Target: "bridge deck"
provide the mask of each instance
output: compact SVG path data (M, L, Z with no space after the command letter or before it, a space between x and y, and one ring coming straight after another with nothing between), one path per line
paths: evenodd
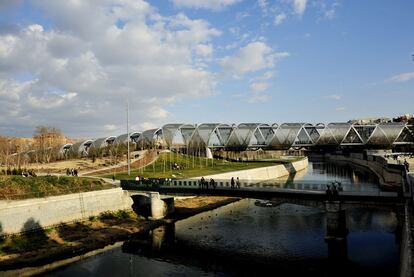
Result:
M347 202L381 203L397 204L405 202L406 197L399 197L396 192L339 192L338 196L332 197L329 196L323 191L301 190L289 189L246 187L235 189L224 187L220 187L207 189L203 189L196 187L157 186L148 186L142 185L124 189L142 191L156 191L161 194L184 195L199 195L224 196L261 199L269 199L279 198L318 201L326 201L331 200Z

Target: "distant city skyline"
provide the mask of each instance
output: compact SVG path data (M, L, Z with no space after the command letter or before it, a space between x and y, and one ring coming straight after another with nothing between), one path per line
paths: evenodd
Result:
M414 1L281 0L277 1L265 0L156 0L152 1L124 0L55 1L51 0L5 0L0 3L0 135L29 137L37 125L46 125L60 128L66 136L74 138L118 135L126 132L126 101L130 103L131 131L141 131L173 122L192 123L218 122L227 123L258 122L269 123L302 122L319 123L339 122L368 117L393 117L414 112L414 38L412 34Z

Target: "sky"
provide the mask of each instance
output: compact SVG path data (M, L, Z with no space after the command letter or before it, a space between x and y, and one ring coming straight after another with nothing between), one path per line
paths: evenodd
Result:
M388 1L382 0L109 0L0 0L0 135L17 136L31 136L36 125L58 126L70 138L91 138L126 133L126 107L129 102L131 131L139 131L159 127L168 123L202 123L209 122L232 123L252 122L271 123L298 122L318 123L339 122L368 117L391 117L414 112L414 0Z

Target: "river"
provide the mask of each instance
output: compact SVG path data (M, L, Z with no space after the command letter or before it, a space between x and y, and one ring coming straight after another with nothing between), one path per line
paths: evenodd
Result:
M122 247L92 257L48 273L51 276L230 276L297 276L301 275L320 276L398 276L400 230L397 211L383 208L356 208L346 211L346 218L348 233L342 240L326 241L326 216L323 210L291 204L284 204L274 207L259 207L254 199L245 199L235 203L185 219L174 224L163 226L125 242ZM333 180L342 182L348 190L353 189L374 191L379 189L376 177L360 168L356 169L349 166L341 166L319 162L312 162L307 170L290 177L290 181L316 180Z

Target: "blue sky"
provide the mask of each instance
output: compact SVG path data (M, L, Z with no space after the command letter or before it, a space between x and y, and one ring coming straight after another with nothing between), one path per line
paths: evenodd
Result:
M132 129L143 130L172 122L198 123L207 122L239 123L246 122L282 123L287 122L335 122L364 117L393 116L406 113L414 113L414 70L413 1L267 0L169 0L145 1L141 0L65 1L39 0L29 1L7 0L0 3L0 106L0 134L30 136L37 124L57 126L71 137L92 137L122 133L125 128L125 101L130 101Z

